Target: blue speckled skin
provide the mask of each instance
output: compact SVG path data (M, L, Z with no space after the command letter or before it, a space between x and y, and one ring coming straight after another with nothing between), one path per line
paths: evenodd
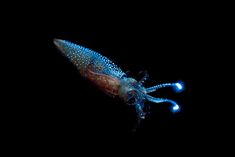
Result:
M146 100L156 103L164 103L162 102L171 103L173 106L172 111L174 112L179 111L180 107L175 101L169 99L163 98L156 98L147 94L153 92L161 88L169 87L173 87L177 91L183 91L183 82L172 83L168 83L157 85L152 87L146 88L143 85L145 79L141 79L140 81L137 81L133 78L127 77L126 74L111 61L107 58L93 51L65 40L55 39L54 42L55 44L60 50L77 68L83 76L87 78L91 81L101 89L108 94L112 96L119 96L126 104L135 106L138 119L144 119L146 114L144 111L144 104Z
M54 42L56 45L60 50L77 68L80 71L87 69L88 67L88 65L90 69L91 67L94 72L103 74L110 75L117 78L122 78L125 74L120 68L107 58L106 57L101 55L98 53L91 50L78 45L77 45L65 40L55 39Z

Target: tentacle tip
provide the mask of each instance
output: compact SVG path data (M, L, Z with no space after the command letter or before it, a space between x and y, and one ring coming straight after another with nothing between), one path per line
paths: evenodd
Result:
M184 83L182 82L179 82L175 83L175 88L176 92L182 92L184 89Z
M172 109L172 112L179 112L180 110L180 106L176 104L175 104Z
M145 115L141 115L139 118L144 120L145 119Z
M146 113L142 111L143 112L140 112L138 116L139 116L140 119L145 119Z

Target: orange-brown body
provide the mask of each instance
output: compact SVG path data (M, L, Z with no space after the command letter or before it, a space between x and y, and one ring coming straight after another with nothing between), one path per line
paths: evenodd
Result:
M111 76L99 73L97 73L93 71L89 68L84 72L83 76L92 82L92 83L104 92L109 95L114 96L118 96L119 89L120 87L120 83L119 79L116 78Z
M126 104L135 106L137 115L140 120L145 118L144 106L144 102L147 100L152 102L157 103L167 102L173 105L172 111L179 111L179 105L174 101L170 99L162 98L156 98L147 94L147 93L151 93L161 88L166 87L172 87L176 89L176 91L183 91L183 85L181 82L160 84L152 87L146 88L142 85L146 79L146 75L139 82L133 78L129 77L117 66L113 62L107 58L96 52L88 49L84 47L74 44L65 40L55 39L54 42L55 44L60 50L77 68L80 72L82 76L83 76L89 80L101 90L107 94L111 96L119 96Z

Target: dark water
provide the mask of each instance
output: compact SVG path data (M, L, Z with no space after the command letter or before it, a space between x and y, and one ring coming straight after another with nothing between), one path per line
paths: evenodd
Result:
M208 51L208 39L211 35L211 30L207 20L202 15L198 15L193 12L189 14L185 13L171 14L155 11L144 14L136 10L136 13L108 16L104 14L90 16L77 13L71 17L58 10L39 16L35 15L33 19L27 18L18 25L17 29L12 29L15 33L9 41L16 43L17 52L11 60L14 64L6 63L10 84L15 89L7 88L6 93L15 97L7 96L9 109L4 120L7 124L8 137L18 142L25 141L29 143L40 143L47 146L61 146L82 144L89 147L91 143L96 147L102 140L108 145L117 141L134 147L138 150L141 144L145 146L152 142L167 148L182 142L184 146L203 140L202 136L211 137L209 127L215 123L212 118L207 119L208 109L214 105L203 103L205 94L200 94L201 86L200 82L206 77L201 74L201 66L205 64L203 57ZM177 113L170 113L170 104L165 103L159 104L148 103L151 108L149 116L139 126L136 131L132 131L136 124L135 109L127 106L118 99L113 99L104 94L80 76L77 70L65 57L61 55L53 44L53 38L65 39L96 51L107 57L115 63L124 71L130 71L128 75L140 79L139 71L146 70L150 76L146 83L146 87L166 82L184 81L186 89L181 93L175 93L170 89L163 89L151 94L156 97L165 97L173 99L181 105L181 111Z

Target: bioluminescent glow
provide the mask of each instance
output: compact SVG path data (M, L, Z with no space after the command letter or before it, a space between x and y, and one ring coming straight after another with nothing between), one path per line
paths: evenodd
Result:
M174 84L176 85L179 90L181 90L183 88L181 84L179 83Z
M184 90L184 86L183 82L179 82L175 83L175 90L176 92L180 92Z
M146 98L147 100L155 103L163 103L164 102L169 103L173 105L172 110L174 112L179 111L180 108L178 104L174 101L170 99L162 98L156 98L149 95L147 95Z
M136 79L129 77L115 64L110 60L104 56L94 51L72 43L65 40L55 39L54 43L63 54L76 66L79 71L81 75L89 80L98 87L104 92L110 96L114 97L118 97L120 98L129 105L135 106L138 119L144 119L146 114L143 109L144 107L144 102L147 100L156 103L169 103L174 106L171 107L173 112L179 111L180 107L176 102L170 99L162 98L156 98L152 96L148 95L148 93L151 93L161 88L170 87L174 88L178 92L183 90L184 88L183 82L171 83L167 83L161 84L151 87L145 88L143 85L147 77L145 76L138 81Z
M173 111L178 111L179 109L179 105L177 103L174 107L173 105Z

